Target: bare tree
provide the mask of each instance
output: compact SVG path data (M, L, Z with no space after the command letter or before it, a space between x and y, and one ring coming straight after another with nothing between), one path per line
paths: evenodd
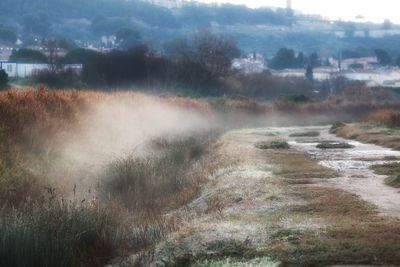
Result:
M200 63L204 65L210 70L212 74L217 76L224 75L230 70L232 60L236 57L240 57L240 51L237 47L233 39L227 36L214 34L209 31L202 31L195 34L193 42L195 52L196 60Z

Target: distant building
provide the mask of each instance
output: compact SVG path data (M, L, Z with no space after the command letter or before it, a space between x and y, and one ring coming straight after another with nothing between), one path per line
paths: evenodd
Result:
M342 60L341 64L341 68L344 70L346 70L354 68L354 66L362 66L362 69L372 69L376 68L378 64L378 60L377 57L364 57L360 58L351 58Z
M386 69L364 70L349 70L341 72L340 75L350 80L353 80L365 82L369 86L377 86L394 87L398 87L400 80L400 69L396 68Z
M261 54L257 53L250 53L247 58L238 58L233 60L232 63L232 69L240 71L246 74L255 73L259 73L263 72L266 68L263 57Z
M376 86L393 87L400 87L400 68L386 68L364 69L350 69L339 71L339 69L334 67L321 67L313 69L313 74L314 80L321 81L330 79L334 77L342 76L349 80L365 82L368 86L372 87ZM305 69L286 69L278 71L271 70L272 75L280 77L292 77L305 78Z
M21 78L25 78L30 77L37 71L46 70L50 70L52 65L48 64L44 64L26 63L1 62L0 62L0 69L1 69L5 70L9 77ZM77 73L81 73L83 68L82 64L67 64L62 66L63 69L70 69L75 72Z
M111 36L102 36L101 38L101 42L103 47L108 48L116 47L117 41L117 37L113 35L109 35Z
M7 62L9 59L12 53L13 49L13 48L8 46L2 45L0 43L0 62Z

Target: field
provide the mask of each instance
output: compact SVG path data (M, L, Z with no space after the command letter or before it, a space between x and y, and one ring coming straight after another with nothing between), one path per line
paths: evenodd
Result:
M325 125L338 121L367 121L360 124L339 124L336 135L398 149L398 117L394 105L338 104L327 102L300 104L287 101L275 102L260 102L244 99L207 98L195 99L165 95L157 96L133 92L51 91L41 88L36 90L11 90L0 93L0 266L146 266L152 264L156 266L323 266L337 264L400 264L400 237L398 201L397 187L399 155L381 147L346 140L329 133L329 127L314 127L310 125ZM354 166L343 165L337 157L338 152L343 159L362 165L356 174L352 172ZM385 202L369 190L375 190L391 198ZM368 149L376 151L374 158L361 152ZM361 185L383 180L376 188ZM350 188L344 181L353 178ZM380 161L380 166L373 166L372 161ZM354 176L364 174L364 179Z

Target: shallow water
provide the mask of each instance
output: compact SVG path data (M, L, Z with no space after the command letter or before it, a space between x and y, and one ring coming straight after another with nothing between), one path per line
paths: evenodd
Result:
M400 217L400 190L383 184L386 176L376 174L368 168L372 165L394 162L400 162L399 160L387 160L387 157L400 158L400 151L396 151L371 144L366 144L337 137L329 133L329 127L317 127L311 128L313 130L319 130L321 134L314 142L308 137L303 139L308 141L304 143L299 137L293 138L289 136L290 132L310 130L309 127L287 128L281 133L285 134L292 148L308 153L322 165L335 170L340 174L340 177L327 180L327 184L347 191L358 195L363 199L375 205L380 213L392 216ZM319 142L326 140L340 142L346 142L354 146L354 148L346 149L320 149L316 148Z

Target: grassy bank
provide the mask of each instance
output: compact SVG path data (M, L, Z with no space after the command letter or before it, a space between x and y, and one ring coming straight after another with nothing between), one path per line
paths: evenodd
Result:
M379 216L375 207L351 193L329 186L329 179L339 176L336 172L319 164L317 160L308 154L290 149L271 148L267 149L257 149L257 140L268 142L284 138L284 134L278 130L254 129L230 132L222 137L221 144L217 152L229 156L219 165L219 169L204 190L202 195L191 207L199 215L182 228L166 242L159 246L155 259L158 266L318 266L345 265L383 265L398 264L400 260L399 253L400 230L397 219Z
M373 113L371 113L365 121L361 123L343 124L335 129L335 133L339 136L344 138L357 140L363 142L376 144L382 146L400 150L400 128L397 124L396 120L397 113L394 113L386 111L380 111ZM392 114L395 114L393 118Z
M210 116L205 104L188 99L172 98L154 98L135 93L119 94L107 94L92 92L53 92L39 90L35 91L13 91L0 93L0 149L0 258L0 266L102 266L118 256L124 257L132 253L150 250L169 233L179 227L179 221L166 215L171 211L184 205L197 196L213 165L208 160L208 150L216 135L211 133L209 127L200 132L194 131L199 116ZM146 139L140 134L141 149L131 150L125 155L112 147L107 149L112 153L96 160L96 154L91 154L92 158L83 157L83 152L119 137L111 128L120 125L121 118L114 117L88 126L96 118L91 114L99 108L106 108L115 114L125 114L114 108L120 104L128 105L147 105L168 116L168 122L164 128L148 128L149 132L159 130L163 135L156 133ZM85 149L72 150L72 158L64 156L76 144L69 141L83 136L94 127L96 133L99 129L108 135L98 136L94 146L88 146L86 141L79 142ZM174 126L176 116L184 112L197 120L191 126L183 131ZM92 179L96 187L87 187L82 180L82 176ZM83 172L81 168L91 170L94 164L100 165L91 172ZM146 124L137 130L146 130ZM189 115L196 111L196 116Z
M362 104L341 106L328 103L259 102L245 99L194 99L171 96L152 96L131 92L119 92L107 93L92 91L48 91L42 88L38 90L5 91L0 93L0 224L0 265L11 266L101 266L120 256L122 261L129 254L142 255L152 250L172 232L182 228L188 219L198 214L222 214L227 200L216 193L200 209L188 214L182 210L190 210L191 202L204 192L204 188L222 166L229 167L221 164L221 160L236 153L232 151L223 155L218 151L222 143L214 143L220 133L226 129L264 125L311 124L329 122L334 117L358 119L363 112L378 108ZM223 251L241 247L252 256L260 256L260 262L269 262L267 255L256 253L245 243L223 245ZM229 200L240 201L241 196L227 195ZM137 263L146 264L148 259L137 256ZM268 199L279 199L275 192L269 192ZM268 146L266 151L274 151L277 146ZM212 263L218 266L221 262L216 258ZM213 246L219 250L220 246L217 241ZM239 158L245 155L235 155Z

